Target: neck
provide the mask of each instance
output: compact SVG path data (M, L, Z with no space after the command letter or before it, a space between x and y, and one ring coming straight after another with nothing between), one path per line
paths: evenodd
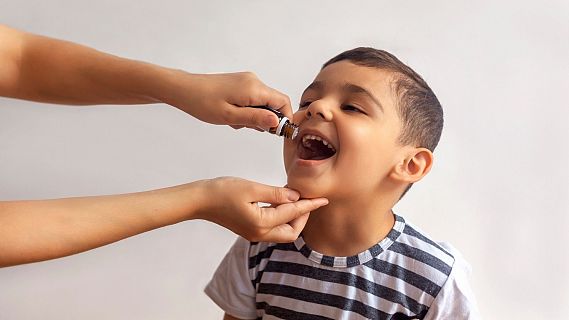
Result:
M394 225L395 220L391 209L395 203L395 201L375 196L368 197L367 196L342 200L331 200L329 204L312 212L303 232L303 236L306 243L313 250L329 256L351 256L364 251L384 239Z

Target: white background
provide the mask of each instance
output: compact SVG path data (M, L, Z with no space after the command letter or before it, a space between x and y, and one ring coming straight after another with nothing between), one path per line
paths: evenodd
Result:
M569 312L569 260L566 247L569 223L568 150L569 1L260 1L172 1L0 0L0 23L32 32L78 42L110 53L195 72L255 71L264 82L290 95L295 105L304 87L312 81L322 63L339 52L358 46L372 46L389 50L424 76L443 104L446 123L433 172L415 187L395 209L437 239L449 241L462 251L473 267L472 283L485 319L566 319ZM134 192L223 175L232 175L277 185L285 183L281 157L281 141L271 135L203 124L167 105L124 107L63 107L0 99L0 200L59 197ZM222 312L201 292L235 236L222 228L205 222L190 222L158 230L68 258L0 270L0 319L220 319Z

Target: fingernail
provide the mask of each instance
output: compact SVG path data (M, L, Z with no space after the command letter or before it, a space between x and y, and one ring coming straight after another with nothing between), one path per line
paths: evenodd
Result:
M317 203L316 204L316 205L323 206L327 205L329 203L328 199L324 198L319 198L317 199L313 199L313 202Z
M275 116L273 115L266 115L263 120L263 124L266 128L270 128L275 126L274 124Z
M298 192L292 191L288 191L287 193L287 197L289 201L296 201L300 198L300 194Z

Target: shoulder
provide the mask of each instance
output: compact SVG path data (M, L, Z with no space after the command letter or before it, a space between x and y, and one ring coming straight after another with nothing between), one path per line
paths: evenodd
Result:
M393 241L384 254L378 257L385 261L394 276L403 281L410 284L424 292L428 293L430 298L422 302L428 306L439 293L444 285L447 281L455 265L456 260L455 255L457 253L444 243L438 242L434 240L426 233L412 224L406 221L402 217L398 216L394 229L397 233L391 236Z
M471 268L469 264L464 258L460 251L447 242L436 241L427 233L413 224L405 221L405 225L399 236L390 249L405 257L407 266L411 265L416 273L423 276L436 284L431 292L434 299L430 304L428 315L425 319L478 319L478 313L475 298L470 287L469 278ZM414 261L409 264L409 260Z
M239 237L221 262L204 291L211 299L227 313L236 317L246 319L256 318L255 295L255 290L251 281L247 264L249 253L250 243L246 239Z
M447 276L450 274L456 260L455 255L460 255L457 250L447 243L434 240L431 236L413 224L398 217L403 221L404 225L399 236L390 248L390 250L397 252L405 256L423 263L427 266L433 268Z
M447 243L440 243L444 248L454 256L454 263L451 272L436 298L433 302L425 320L438 320L442 319L465 320L476 320L481 318L478 308L476 298L470 284L471 266L457 249Z

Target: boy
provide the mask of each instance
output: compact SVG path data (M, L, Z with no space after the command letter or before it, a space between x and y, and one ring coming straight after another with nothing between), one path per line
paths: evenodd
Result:
M328 61L302 95L300 106L293 119L301 128L297 139L284 143L284 161L288 179L288 187L299 191L303 198L326 197L330 203L312 212L301 236L294 243L282 244L255 242L238 239L222 262L205 291L225 312L225 319L283 318L291 319L473 319L477 317L475 303L466 278L467 265L453 248L435 242L393 212L392 208L409 188L429 172L433 162L433 152L439 140L443 124L442 108L435 95L421 77L391 54L371 48L358 48L342 53Z

